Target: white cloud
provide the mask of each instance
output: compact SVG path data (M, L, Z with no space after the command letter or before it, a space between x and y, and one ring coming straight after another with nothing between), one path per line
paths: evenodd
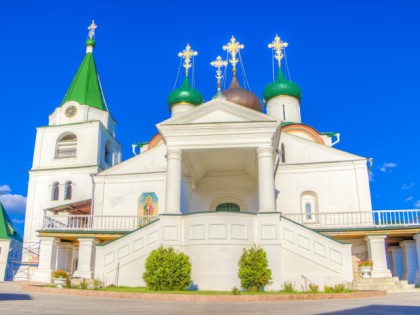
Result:
M26 197L21 195L16 194L12 194L12 191L9 185L1 185L0 188L0 200L4 207L10 215L11 214L21 214L21 215L25 214L26 204Z
M406 184L402 185L401 189L404 190L408 190L412 188L415 184L413 181L412 183L408 184Z
M391 169L397 167L397 164L392 162L386 162L388 163L383 163L381 167L379 168L381 172L385 172L389 169Z
M420 208L420 200L418 200L414 203L414 207L416 208Z
M10 193L11 191L11 190L10 186L6 185L1 185L0 188L0 192L3 193Z
M413 200L413 197L411 196L409 197L408 197L403 201L407 202Z
M26 221L23 219L12 219L12 223L17 224L22 224Z
M372 170L370 170L368 174L369 178L369 181L372 182L374 181L374 175Z

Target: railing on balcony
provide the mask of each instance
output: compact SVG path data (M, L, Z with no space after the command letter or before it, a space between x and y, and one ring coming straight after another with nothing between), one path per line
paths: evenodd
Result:
M42 230L55 230L80 231L80 230L87 231L131 231L148 224L156 220L158 216L144 216L140 217L136 216L107 216L85 215L45 215L43 219L43 225Z
M66 158L71 158L76 157L77 151L77 147L75 146L73 147L70 146L66 147L60 147L57 149L55 158L57 159Z
M397 227L420 226L420 209L412 209L408 210L376 210L364 212L320 213L303 214L299 213L282 213L282 216L311 228L318 229L341 228L362 228L385 227Z

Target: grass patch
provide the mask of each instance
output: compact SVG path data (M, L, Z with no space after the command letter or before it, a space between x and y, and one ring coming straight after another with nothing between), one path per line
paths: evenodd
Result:
M173 294L196 295L238 295L233 293L230 291L194 290L196 291L189 290L181 291L182 290L174 291L158 291L150 290L146 287L139 287L113 286L103 288L95 289L89 289L97 291L118 292L138 293L155 294ZM260 291L254 292L240 291L240 295L287 295L294 294L298 295L307 294L313 294L334 293L332 292L324 292L320 291L316 292L306 291L296 291L292 293L282 290L277 291ZM344 289L341 293L352 293L358 291L354 290ZM80 287L80 286L72 286L70 289L87 290ZM45 287L50 288L55 288L58 286L54 284L53 284L43 286ZM69 289L65 287L62 289Z

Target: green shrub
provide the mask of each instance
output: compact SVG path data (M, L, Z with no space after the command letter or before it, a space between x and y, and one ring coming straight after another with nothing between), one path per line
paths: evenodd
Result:
M324 285L324 293L334 293L333 287L332 286Z
M239 288L235 287L231 290L232 295L233 294L234 295L240 295L241 293Z
M68 275L67 272L66 272L62 270L56 270L52 272L52 278L67 278Z
M324 285L324 292L327 293L342 293L346 291L346 288L345 284L337 284L333 286Z
M293 283L290 281L285 281L282 285L282 289L281 291L288 293L292 293L296 292L294 287L294 283Z
M334 293L343 293L346 289L346 288L344 284L338 284L334 286L333 289Z
M258 249L255 245L248 250L244 249L241 257L238 264L239 265L238 276L241 282L241 286L245 289L249 291L257 291L263 288L267 285L271 283L271 271L268 267L268 262L266 256L266 254L263 249L259 248Z
M80 288L83 289L87 289L88 288L88 284L85 280L84 278L82 282L80 282Z
M151 290L185 290L192 284L191 277L191 264L188 256L183 253L178 253L172 248L165 248L161 246L150 254L146 261L145 269L147 269L143 275L143 278L147 286Z
M309 283L309 289L311 293L318 293L319 291L319 286L315 284L311 283L310 285Z

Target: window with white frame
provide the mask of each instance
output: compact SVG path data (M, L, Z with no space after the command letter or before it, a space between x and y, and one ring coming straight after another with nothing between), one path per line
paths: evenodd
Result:
M317 221L318 205L317 207L318 202L316 193L312 191L306 191L302 193L301 198L301 210L304 222L315 222Z
M55 157L56 159L67 158L71 158L76 157L77 151L77 137L76 135L72 133L68 133L61 137L59 139L57 143Z

